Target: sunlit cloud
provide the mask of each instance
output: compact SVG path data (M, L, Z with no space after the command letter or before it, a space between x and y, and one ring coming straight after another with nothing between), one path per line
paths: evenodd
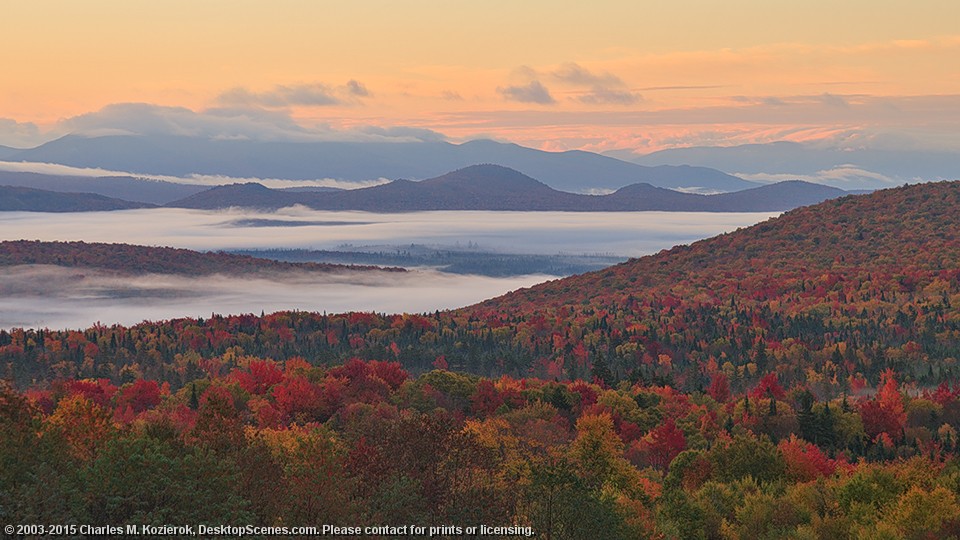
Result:
M367 87L362 83L355 80L351 80L346 83L345 87L347 91L350 95L361 97L367 97L371 96L371 94Z
M840 146L866 146L876 148L915 149L960 151L960 130L948 128L957 125L956 111L960 109L960 95L902 96L876 96L860 94L810 94L802 95L728 97L705 106L671 109L644 109L578 111L565 109L535 110L458 111L445 113L441 129L454 139L476 131L480 125L489 133L508 133L507 138L516 143L546 149L577 149L604 152L625 148L639 154L670 148L693 146L729 146L782 140Z
M218 96L217 101L224 104L231 105L274 107L307 106L319 106L341 104L340 99L336 98L327 86L318 84L310 85L278 86L271 90L263 92L254 92L245 88L234 88L226 91Z
M629 105L636 103L642 98L637 94L628 91L598 86L594 86L587 92L577 98L580 102L591 104L606 104Z
M523 103L532 103L544 105L554 104L556 101L545 86L540 81L534 80L527 84L502 87L497 88L498 92L505 100Z
M16 148L24 148L39 144L46 140L42 135L38 126L31 122L18 122L15 120L7 118L0 118L0 145L8 146Z
M347 129L336 129L324 124L305 125L294 119L289 112L281 109L266 109L250 106L223 106L197 111L182 107L171 107L142 103L111 104L100 110L63 120L51 132L62 134L70 133L89 136L126 135L174 135L226 140L284 141L297 142L343 141L360 142L406 142L443 140L443 135L427 128L399 126L385 127L360 125Z
M584 89L575 99L581 103L598 105L607 104L628 105L636 103L643 98L639 95L629 90L626 83L620 78L610 73L595 73L575 63L570 62L565 64L551 73L552 77L563 84Z
M335 87L319 83L287 85L277 85L268 91L257 92L241 87L232 88L220 94L216 101L221 104L232 106L250 106L272 108L309 107L340 105L357 102L357 98L369 97L371 93L364 84L356 80L350 80L344 85Z

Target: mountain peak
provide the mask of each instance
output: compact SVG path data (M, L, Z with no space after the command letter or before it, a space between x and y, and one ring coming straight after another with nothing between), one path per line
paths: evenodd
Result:
M519 188L550 189L547 185L516 170L505 166L493 164L478 164L462 168L440 176L422 181L423 185L445 185L465 187L481 187L514 190Z

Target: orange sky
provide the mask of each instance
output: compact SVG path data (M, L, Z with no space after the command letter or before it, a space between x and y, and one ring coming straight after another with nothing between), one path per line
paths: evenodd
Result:
M634 149L640 152L675 146L792 140L825 140L853 144L892 134L926 146L959 148L960 102L960 3L953 0L806 2L679 0L670 2L426 1L205 0L201 1L34 0L5 3L0 21L0 144L27 145L70 131L70 119L118 103L146 103L201 112L219 108L265 110L290 116L305 127L412 126L435 130L455 140L485 135L548 149Z

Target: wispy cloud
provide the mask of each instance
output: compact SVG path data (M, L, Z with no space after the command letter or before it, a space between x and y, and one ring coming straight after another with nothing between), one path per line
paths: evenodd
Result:
M367 97L372 96L370 92L364 84L358 81L354 80L350 80L345 85L347 92L351 95L361 97Z
M580 102L590 104L606 104L629 105L636 103L642 99L639 95L629 91L606 87L594 86L587 92L577 98Z
M64 120L54 128L53 132L98 136L117 134L189 136L228 140L288 141L305 142L319 141L390 142L434 141L444 139L443 134L424 128L360 126L351 129L334 129L326 125L304 125L294 119L287 110L269 109L248 105L224 106L197 111L182 107L168 107L142 103L111 104L100 110Z
M848 189L854 189L866 187L876 188L878 184L882 186L892 186L901 184L903 180L895 179L883 174L871 171L852 165L843 165L835 168L818 171L812 174L766 173L756 173L752 174L736 173L741 178L752 181L771 183L792 180L801 180Z
M547 105L556 103L556 101L545 86L537 79L526 84L501 87L497 87L497 92L506 100L524 103L533 103Z
M664 91L687 90L719 89L727 87L724 85L672 85L670 86L650 86L638 88L642 91Z
M7 118L0 118L0 145L8 146L16 148L27 148L41 143L44 139L38 126L31 122L19 122L15 120Z
M960 151L960 133L956 129L956 111L960 110L960 95L882 96L859 94L818 94L803 95L718 97L700 105L680 108L634 108L623 110L527 110L463 111L447 113L441 128L452 136L473 131L480 125L489 133L510 133L512 142L552 150L576 149L603 152L619 149L631 149L640 154L668 148L692 146L727 146L783 140L814 143L843 148L906 149L938 151Z
M599 105L607 104L624 105L630 105L642 100L642 96L629 90L626 83L620 78L610 73L595 73L575 63L570 62L563 65L550 74L553 78L563 84L584 89L575 99L581 103Z
M341 104L340 100L333 95L329 88L323 85L315 84L314 85L278 86L269 91L259 92L254 92L248 89L240 87L229 89L218 96L217 101L222 104L235 105L274 107L307 106L320 106Z
M334 87L320 83L288 85L277 85L269 90L258 92L242 87L232 88L220 94L216 102L227 105L255 106L271 108L306 107L341 105L348 103L356 103L358 98L370 97L371 93L364 84L356 80L351 80L342 86Z

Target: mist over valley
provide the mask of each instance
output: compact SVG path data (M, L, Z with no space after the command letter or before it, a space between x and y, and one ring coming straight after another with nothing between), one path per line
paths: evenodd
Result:
M773 217L771 213L622 212L618 213L516 212L414 212L395 214L314 211L299 206L270 212L240 209L214 211L160 208L117 211L49 214L25 212L0 212L0 240L76 241L117 243L184 248L201 251L230 251L277 260L406 267L415 270L402 275L379 271L273 276L118 275L105 269L64 268L55 266L17 266L4 268L0 281L0 328L25 327L78 328L97 322L108 324L222 313L254 313L291 309L334 312L368 310L383 312L426 312L464 306L557 277L597 269L635 257L740 228Z

